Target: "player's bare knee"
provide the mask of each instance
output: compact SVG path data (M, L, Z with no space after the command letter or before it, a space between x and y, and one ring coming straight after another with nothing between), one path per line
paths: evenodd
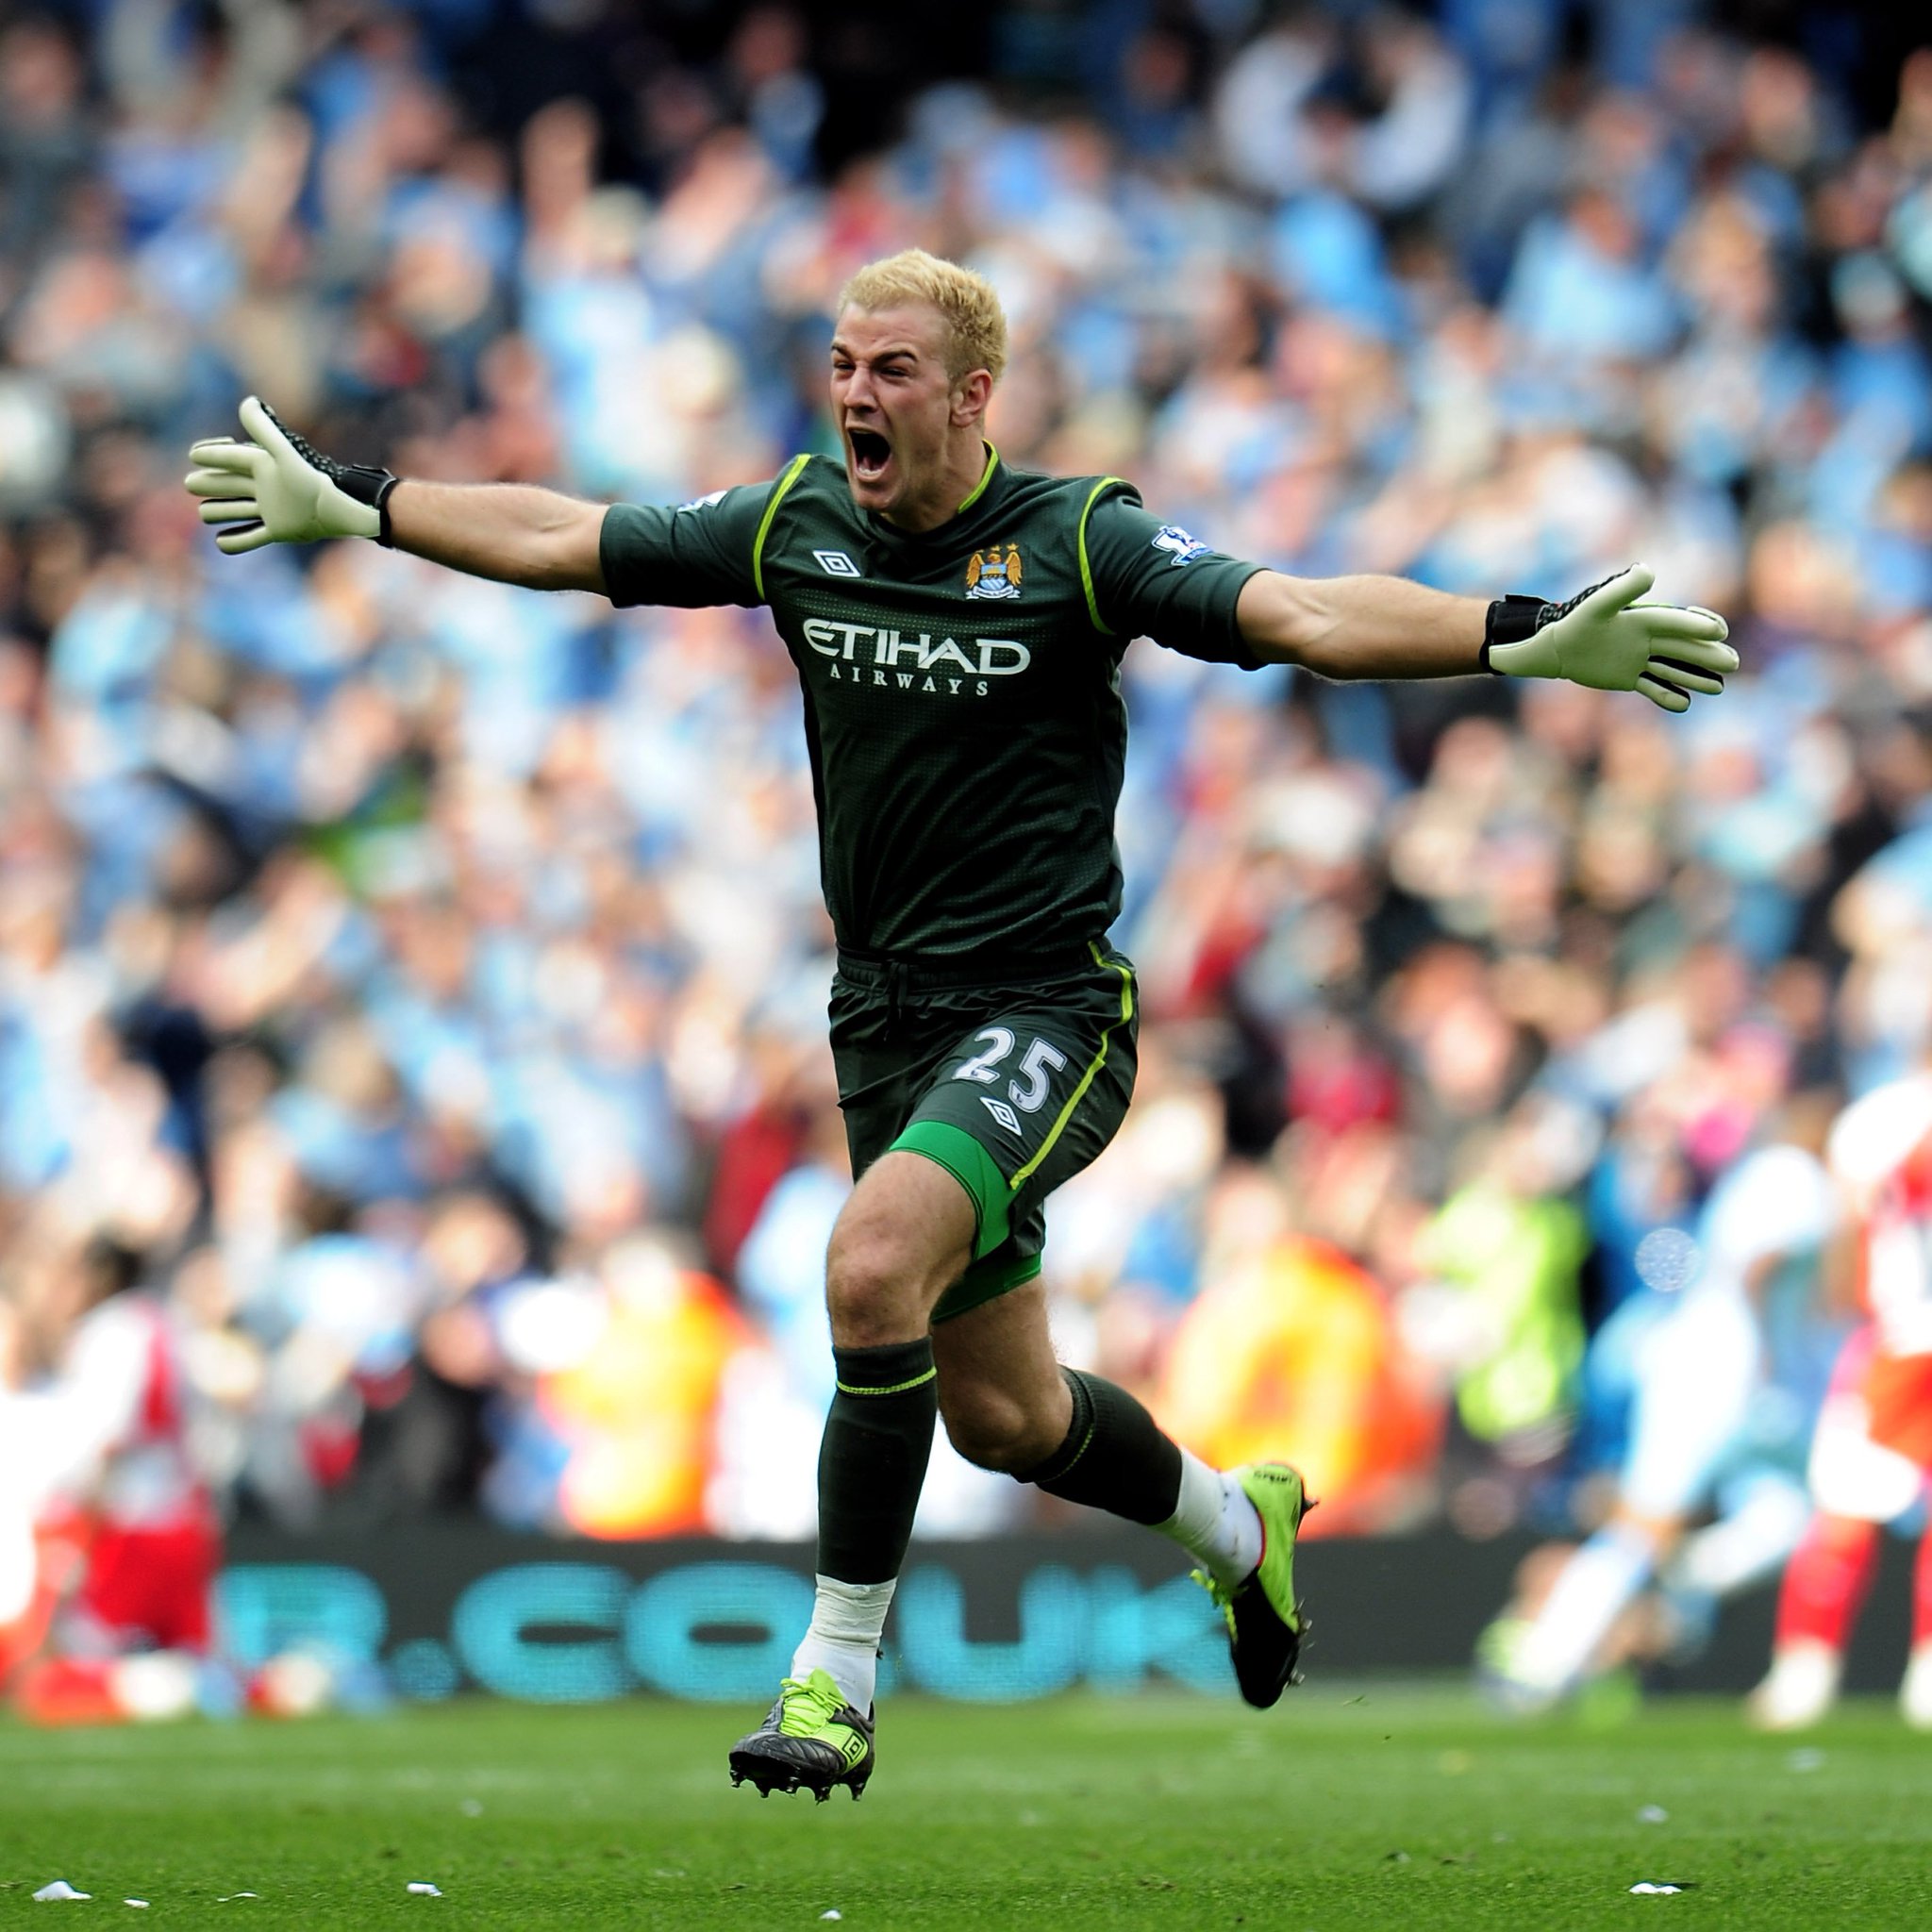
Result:
M875 1172L856 1191L835 1226L827 1254L827 1302L836 1343L858 1347L911 1340L924 1332L932 1307L970 1259L970 1226L959 1240L943 1227L935 1230L930 1185L937 1176L942 1208L957 1208L964 1198L950 1175L915 1157L904 1157L911 1171Z
M867 1347L912 1339L924 1327L924 1286L918 1265L903 1244L877 1228L841 1229L836 1229L827 1257L826 1296L834 1338L841 1346Z

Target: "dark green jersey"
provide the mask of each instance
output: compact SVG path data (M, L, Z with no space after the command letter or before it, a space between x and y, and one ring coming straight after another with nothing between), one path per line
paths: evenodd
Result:
M768 606L801 675L826 901L841 947L909 958L1048 956L1103 934L1119 912L1121 877L1112 823L1122 783L1126 728L1118 671L1126 641L1140 634L1206 660L1248 662L1233 614L1241 587L1258 567L1223 556L1146 512L1121 478L1058 478L1010 471L991 452L982 483L951 521L914 536L854 506L841 462L800 456L774 481L722 491L674 509L615 505L603 521L602 567L614 604Z

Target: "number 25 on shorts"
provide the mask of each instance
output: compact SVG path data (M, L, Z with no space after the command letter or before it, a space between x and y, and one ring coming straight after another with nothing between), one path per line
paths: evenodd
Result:
M1006 1092L1015 1108L1028 1113L1037 1112L1047 1097L1049 1075L1068 1065L1067 1056L1046 1039L1036 1037L1031 1041L1020 1063L1018 1077L1008 1080ZM974 1038L989 1043L984 1051L961 1063L949 1077L971 1080L989 1087L998 1085L1001 1066L1011 1054L1017 1041L1011 1029L993 1024L980 1030Z

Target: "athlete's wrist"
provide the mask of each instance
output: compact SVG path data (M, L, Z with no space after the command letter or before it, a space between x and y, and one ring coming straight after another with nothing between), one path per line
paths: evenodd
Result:
M1548 607L1546 599L1512 592L1492 600L1488 607L1484 638L1478 657L1483 671L1499 675L1510 674L1491 660L1493 648L1526 641L1535 636Z
M376 495L374 506L377 510L380 520L380 527L376 540L382 546L393 549L400 547L393 525L395 493L411 479L384 471L382 475L388 479Z
M344 493L375 509L379 520L375 541L384 547L395 548L390 500L403 479L388 470L358 465L341 467L332 480Z

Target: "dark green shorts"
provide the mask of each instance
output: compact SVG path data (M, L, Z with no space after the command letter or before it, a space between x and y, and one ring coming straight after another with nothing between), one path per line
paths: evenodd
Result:
M934 1321L954 1317L1035 1277L1041 1270L1046 1196L1098 1156L1120 1127L1131 1096L1137 1063L1138 1004L1131 964L1102 941L1046 976L949 985L947 971L861 960L841 954L830 1002L831 1041L855 1179L889 1149L914 1151L948 1168L971 1194L979 1217L974 1261L935 1307Z

